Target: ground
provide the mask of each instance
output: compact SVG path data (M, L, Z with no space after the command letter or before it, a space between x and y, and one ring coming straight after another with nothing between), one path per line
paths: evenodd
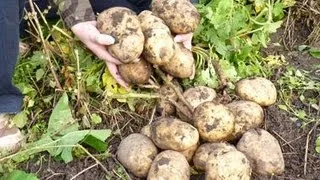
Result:
M265 109L266 118L264 128L277 138L281 146L285 161L285 172L282 176L266 177L261 177L255 176L254 179L298 179L315 180L320 179L320 156L315 151L315 143L316 136L320 134L320 128L315 126L313 122L302 128L300 123L293 121L291 115L278 109L276 105L266 108ZM22 165L21 168L29 172L37 173L41 179L69 179L88 180L92 179L96 180L105 179L105 171L97 165L95 161L88 157L76 159L67 165L51 158L46 153ZM297 21L291 33L295 36L295 40L288 40L288 32L285 25L272 36L272 40L268 47L261 52L267 55L277 55L282 54L290 64L300 69L311 71L314 77L319 77L319 72L314 68L316 64L320 64L320 60L312 57L307 52L298 52L297 46L307 43L307 38L312 31L308 21ZM110 156L100 160L110 175L110 179L121 179L122 174L126 174L113 156L120 141L120 135L118 132L110 141ZM130 121L129 125L119 127L124 127L122 137L134 132L139 131L142 126L148 122L148 119L131 113L128 117L123 117L117 120L110 118L110 123L103 125L110 128L110 125L114 125L114 121L124 124ZM295 107L308 108L298 101L294 101ZM319 112L313 111L313 116L320 118ZM195 176L191 179L203 179L203 176ZM279 77L275 74L272 80L274 81ZM150 117L149 113L144 117ZM76 174L83 171L79 176ZM280 46L274 43L280 43ZM308 150L306 154L306 147Z

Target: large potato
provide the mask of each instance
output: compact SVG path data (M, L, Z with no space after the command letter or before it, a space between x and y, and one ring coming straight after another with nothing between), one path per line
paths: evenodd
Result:
M231 151L235 151L237 150L233 145L225 143L204 143L206 144L202 144L196 151L193 158L193 162L196 169L204 171L206 166L206 163L208 159L209 155L213 154L216 155L222 154Z
M134 61L139 58L142 53L144 45L144 36L141 29L140 23L136 14L131 10L127 8L121 7L113 7L115 8L110 8L100 13L97 19L97 27L100 32L111 36L115 38L116 40L115 44L108 46L108 50L110 54L124 63L128 63Z
M118 68L120 74L127 83L134 84L146 84L151 76L151 67L145 60L141 59L141 60L137 62L133 62L119 65Z
M247 156L251 163L255 172L262 175L278 175L284 173L284 160L281 149L279 143L271 134L266 131L262 129L251 129L245 133L240 140L237 145L237 149L242 152Z
M234 124L235 118L233 114L226 106L212 102L206 102L201 104L195 109L194 116L194 124L196 128L197 128L202 139L206 141L213 142L217 142L225 140L229 138L234 130Z
M195 87L187 89L183 94L183 95L185 99L190 105L192 107L192 111L201 104L205 102L213 101L214 98L216 98L216 93L214 89L208 87L202 86L197 86L199 87ZM180 112L182 111L177 110L177 115L184 121L191 122L192 117L185 117L187 116ZM186 106L183 103L179 102L180 105L186 110L188 110Z
M139 17L139 21L141 22L141 26L143 33L145 37L145 41L143 53L144 58L149 62L156 65L162 65L170 61L170 60L173 56L175 52L175 49L174 42L169 29L161 19L153 15L151 11L145 11L141 12L138 17Z
M258 104L254 102L240 100L242 101L236 101L229 104L226 106L232 111L235 116L235 126L234 131L232 137L233 139L237 139L241 137L247 130L260 127L263 122L264 118L264 113L262 107Z
M151 136L153 141L159 148L164 149L169 149L178 151L182 151L187 149L193 146L198 143L199 139L199 134L196 128L195 128L189 124L178 119L169 117L167 117L159 120L151 124Z
M190 1L186 0L153 0L152 3L152 11L159 17L165 21L165 22L169 27L171 31L177 34L184 34L193 32L196 29L200 22L200 15L197 10Z
M192 76L194 72L195 68L195 64L192 52L184 47L183 46L183 45L179 43L180 44L175 44L175 51L174 55L170 60L169 62L164 63L161 67L164 71L168 73L174 77L181 78L188 78Z
M121 141L117 151L117 157L120 163L137 177L146 177L150 168L152 162L158 152L157 148L153 143L147 136L140 134L135 133L130 135Z
M269 80L265 78L259 77L255 77L257 78L250 78L241 80L236 83L236 87L235 88L237 95L239 95L242 99L250 101L254 101L262 106L269 106L275 103L277 98L277 94L276 89L273 83Z
M151 166L148 176L147 180L189 180L190 176L190 168L188 163L186 159L181 153L174 151L170 150L166 150L158 154L154 160Z
M209 156L206 165L206 180L250 180L251 178L251 173L252 169L251 169L249 160L248 160L244 154L239 151L235 150L236 151L231 151L224 153L216 155L212 154Z

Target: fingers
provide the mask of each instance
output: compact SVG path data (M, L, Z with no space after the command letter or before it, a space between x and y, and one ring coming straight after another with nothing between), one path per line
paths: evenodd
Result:
M118 71L118 69L116 65L112 63L108 62L106 63L109 70L111 74L119 84L127 90L129 90L129 86L128 85L123 79L120 75Z
M183 43L183 44L185 47L186 48L190 50L192 49L192 41L193 33L189 33L187 34L180 34L175 36L174 41L176 42Z
M99 34L101 33L97 34L96 35L93 40L94 41L98 43L98 44L105 45L110 45L115 43L115 39L111 36L104 34Z
M99 58L106 61L106 62L110 62L118 65L123 63L121 61L115 58L107 51L105 46L98 44L92 43L88 43L86 44L89 49Z

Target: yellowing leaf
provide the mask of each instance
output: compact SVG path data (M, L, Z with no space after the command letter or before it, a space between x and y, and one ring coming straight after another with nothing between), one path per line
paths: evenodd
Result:
M113 77L109 71L110 70L106 69L102 77L102 80L103 86L105 89L106 90L110 93L115 94L124 94L128 93L126 89L120 86L117 82Z

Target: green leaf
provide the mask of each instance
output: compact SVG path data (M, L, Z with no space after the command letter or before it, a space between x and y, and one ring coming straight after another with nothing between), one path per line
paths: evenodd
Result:
M38 180L37 176L34 174L29 174L23 171L19 170L15 170L13 171L9 174L5 175L7 176L1 177L1 180Z
M303 51L309 48L309 46L307 45L302 45L298 46L298 51L302 52Z
M19 128L23 128L26 124L28 120L27 113L26 111L21 111L20 113L16 114L13 118L13 123Z
M267 24L266 26L265 24L265 30L266 28L267 32L271 33L275 33L278 28L280 28L283 22L284 21L278 21L276 22Z
M66 93L65 92L61 98L60 98L51 115L48 123L48 127L47 132L50 134L54 134L59 133L57 134L63 135L69 132L75 131L78 130L79 125L76 122L72 116L71 110L70 110L68 97Z
M42 79L45 73L43 69L38 69L36 72L36 81L38 81Z
M288 111L288 109L286 105L278 105L279 109L286 111Z
M103 142L111 135L111 131L109 130L82 130L84 131L79 131L71 132L60 138L57 144L57 146L61 145L60 146L55 153L57 155L61 154L60 155L62 159L65 163L67 163L73 160L72 153L72 146L78 144L82 140L88 135L89 135L93 137L97 140L101 141L99 145L94 145L92 146L99 149L97 150L102 150L100 146L101 146L101 142ZM87 144L91 145L92 141L90 142ZM71 147L66 147L66 146L70 146Z
M314 57L315 58L320 58L320 49L312 48L310 48L309 51L310 55Z
M102 122L102 118L98 115L96 114L92 114L91 117L91 121L95 124L100 124Z
M320 136L318 136L318 138L316 140L316 148L315 148L317 153L320 153Z

